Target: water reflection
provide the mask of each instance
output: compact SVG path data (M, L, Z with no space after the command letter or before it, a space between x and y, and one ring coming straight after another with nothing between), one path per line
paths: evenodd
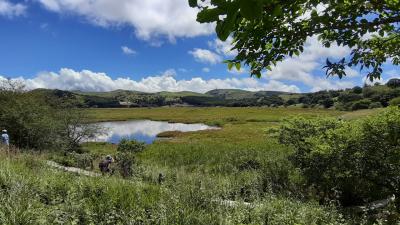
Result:
M141 141L148 143L152 143L156 138L157 134L167 131L180 131L184 132L195 131L210 129L218 129L217 127L213 127L202 124L194 124L172 123L158 121L144 120L138 120L134 121L129 121L107 122L97 123L101 126L105 128L105 132L90 141L104 142L117 143L123 138L135 139Z

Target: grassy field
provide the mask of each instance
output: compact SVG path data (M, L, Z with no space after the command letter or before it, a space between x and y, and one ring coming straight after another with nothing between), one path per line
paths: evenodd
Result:
M129 180L122 179L117 176L96 178L82 177L61 172L45 167L40 157L20 156L8 158L2 155L0 161L2 168L0 172L0 186L8 187L8 192L0 194L1 206L9 211L0 210L0 224L24 224L29 221L33 224L267 224L349 224L335 209L321 206L311 198L298 194L300 189L304 188L302 178L289 162L287 157L292 150L279 144L271 135L270 129L275 127L284 119L293 116L315 117L322 116L357 118L358 114L319 109L217 108L158 108L146 109L137 109L91 109L87 110L93 121L101 121L145 119L160 120L172 122L201 123L222 126L220 130L180 133L171 140L160 140L150 145L141 153L137 155L133 178ZM116 145L102 143L90 143L83 146L87 151L101 155L116 153ZM164 174L165 180L161 185L158 181L159 174ZM237 202L236 207L222 202L233 201ZM376 112L363 112L362 115Z
M309 117L316 116L337 116L343 114L342 112L332 110L316 109L286 108L268 108L254 107L244 108L222 107L160 107L156 108L135 108L101 109L88 109L87 112L91 116L93 121L119 121L124 120L147 119L175 122L190 123L196 123L200 122L210 124L220 123L222 124L238 122L240 123L249 122L278 122L287 117L296 115Z
M283 119L295 116L315 117L320 116L341 116L344 112L318 109L288 109L282 108L278 109L264 108L214 108L163 108L105 109L93 109L87 110L94 121L126 120L145 119L187 123L205 123L211 125L222 126L221 130L210 130L194 132L180 133L174 139L166 141L158 141L148 147L146 151L139 156L141 160L152 168L160 168L165 167L177 169L188 169L192 171L206 171L207 173L221 171L232 174L232 165L243 163L247 160L255 159L263 161L283 157L287 153L269 137L268 130L278 125ZM107 153L105 145L91 144L87 147L92 151ZM115 153L115 148L110 148L110 154Z
M150 176L156 177L160 172L172 176L180 176L184 179L191 176L209 177L218 176L217 180L212 177L213 185L226 184L235 186L233 192L239 192L243 185L243 179L249 179L246 183L259 182L259 170L246 171L243 167L250 163L256 163L261 168L288 165L287 156L290 150L276 142L269 130L278 126L280 121L294 116L315 117L325 117L329 116L348 119L353 119L379 112L373 111L343 112L330 110L316 109L280 108L276 109L266 108L217 108L160 108L110 109L92 109L88 110L94 121L100 121L146 119L188 123L203 123L221 126L221 130L209 130L193 132L175 133L176 137L170 140L161 140L149 145L143 153L139 154L138 159ZM116 150L115 145L100 143L84 144L87 150L101 154L115 154ZM256 193L256 195L262 194L262 191Z

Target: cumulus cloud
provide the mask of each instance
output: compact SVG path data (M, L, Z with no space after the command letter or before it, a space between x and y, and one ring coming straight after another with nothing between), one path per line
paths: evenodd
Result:
M9 2L8 0L0 0L0 16L4 16L10 18L23 15L26 13L26 8L27 8L24 4L18 3L14 4L16 3Z
M214 49L217 53L230 57L233 57L237 55L238 54L237 50L232 50L233 46L232 44L233 40L233 38L231 37L227 37L229 38L225 41L222 41L218 39L214 39L213 41L209 41L208 43L209 47Z
M240 89L253 91L266 90L293 92L300 92L300 89L294 85L288 85L276 80L269 81L251 78L244 78L210 79L206 80L200 77L196 77L185 80L178 80L175 78L176 72L173 70L168 70L162 74L147 77L137 81L127 78L119 78L113 79L105 73L98 73L87 70L77 71L71 69L63 68L58 73L52 72L42 72L35 77L30 79L19 78L25 83L28 89L42 88L68 90L95 91L110 91L119 89L140 91L147 92L172 91L191 91L203 93L215 89ZM0 80L5 78L0 76Z
M349 78L356 77L360 76L360 75L359 71L355 70L351 68L347 67L348 68L345 68L346 77L351 77Z
M121 49L124 54L128 55L132 55L136 54L136 51L126 46L121 46Z
M193 37L201 35L207 35L213 32L214 25L210 24L201 24L196 21L197 9L189 7L186 0L129 0L72 0L37 0L48 10L62 14L75 14L83 17L94 25L103 26L128 25L133 27L137 36L141 39L148 40L158 39L160 36L167 37L170 41L174 41L178 37Z
M187 52L192 55L196 61L204 63L214 64L222 62L222 57L219 55L209 50L205 49L196 48L191 51Z
M354 86L353 82L345 81L339 81L318 76L313 75L317 69L322 69L325 58L333 58L335 59L347 56L351 52L350 48L334 45L329 48L325 48L318 40L317 37L311 37L306 42L303 53L299 56L291 57L287 58L272 68L272 71L267 72L265 77L276 80L285 80L301 82L311 88L311 91L316 91L328 89L340 89ZM349 68L345 70L351 78L359 75L359 72Z
M226 71L232 74L238 75L248 73L250 72L246 71L248 70L242 67L241 69L240 67L240 70L235 69L237 68L232 68L230 71L229 69Z

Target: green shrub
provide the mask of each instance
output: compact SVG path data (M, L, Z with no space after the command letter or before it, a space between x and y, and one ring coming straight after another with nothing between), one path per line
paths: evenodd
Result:
M120 142L117 149L118 152L125 152L136 153L140 152L144 150L146 146L144 142L138 142L140 141L125 139L125 138L120 141Z
M116 158L116 165L118 170L122 177L127 178L133 176L134 170L133 172L135 161L135 155L131 152L118 152Z
M367 99L363 99L358 101L357 101L353 103L351 109L353 110L368 109L371 103L371 101Z
M392 106L400 106L400 97L396 97L398 98L395 98L391 100L390 100L389 104Z
M344 103L345 103L353 101L361 100L363 98L362 95L353 93L345 92L341 93L338 97L338 101Z
M334 104L334 100L331 98L328 98L318 101L318 104L322 105L323 106L325 107L323 108L329 108L333 106Z
M352 88L352 92L356 94L361 94L363 92L363 88L359 87L360 86L356 86Z
M372 102L369 106L370 109L378 108L382 108L383 107L381 103L379 102Z
M146 147L145 143L134 140L122 139L119 144L117 149L117 153L116 162L117 168L121 175L125 178L133 176L134 171L135 159L135 154L143 151Z
M290 158L292 162L301 172L310 186L315 188L322 201L338 200L343 206L362 204L387 197L394 194L399 197L400 191L400 108L390 108L378 115L357 121L340 121L333 119L320 119L308 120L299 118L287 121L282 126L279 137L281 143L291 145L295 151Z

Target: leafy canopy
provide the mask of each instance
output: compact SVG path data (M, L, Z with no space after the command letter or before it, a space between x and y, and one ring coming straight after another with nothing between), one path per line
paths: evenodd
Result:
M400 61L400 0L283 0L211 0L209 4L204 0L189 0L189 5L201 9L196 19L202 23L216 22L216 32L219 38L224 41L231 35L233 39L233 48L239 52L234 59L227 61L229 69L235 65L238 69L242 63L251 67L251 75L259 77L264 69L271 70L271 66L288 56L299 55L304 51L304 45L308 37L317 36L325 47L329 47L333 44L350 47L352 51L349 57L333 62L327 59L325 68L328 77L336 75L341 78L346 75L345 70L347 66L358 66L362 69L367 69L369 79L380 78L382 71L382 64L390 59L394 65L398 65Z

